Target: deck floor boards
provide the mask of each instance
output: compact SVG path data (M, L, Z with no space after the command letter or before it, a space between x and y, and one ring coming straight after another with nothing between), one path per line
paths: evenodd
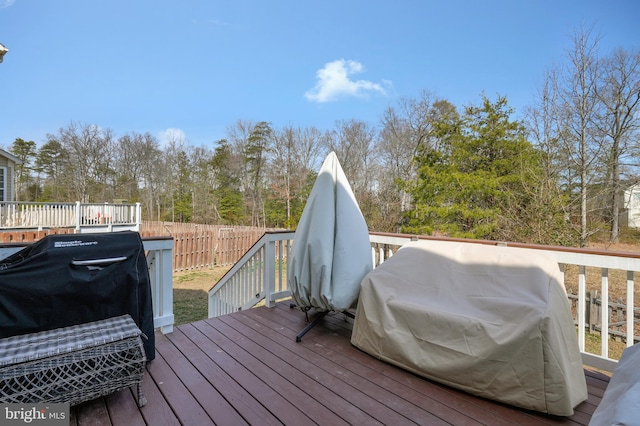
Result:
M176 327L173 333L156 336L157 358L149 364L143 382L143 389L148 402L143 408L137 407L133 388L72 407L70 425L222 425L389 424L395 426L410 424L443 425L587 425L609 382L609 376L585 369L589 398L577 407L573 416L565 418L544 415L479 398L420 377L378 360L352 346L350 340L352 321L341 314L328 316L297 343L294 338L306 325L305 315L282 301L274 308L257 308Z

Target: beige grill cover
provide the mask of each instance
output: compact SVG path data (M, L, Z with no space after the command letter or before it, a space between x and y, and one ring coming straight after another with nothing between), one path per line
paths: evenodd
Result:
M335 153L331 152L325 159L306 203L295 233L292 250L287 262L287 278L292 297L297 306L303 309L314 308L324 311L344 311L354 307L357 303L361 280L373 268L368 228L349 183Z
M351 342L357 347L374 356L423 376L476 395L521 407L560 416L571 415L575 406L587 398L586 383L574 325L558 265L553 259L533 250L447 242L421 241L407 244L389 259L365 276L362 282Z

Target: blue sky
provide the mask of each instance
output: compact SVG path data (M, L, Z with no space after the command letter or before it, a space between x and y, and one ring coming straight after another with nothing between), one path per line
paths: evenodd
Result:
M604 53L615 47L640 49L640 0L452 0L430 1L326 0L313 2L282 0L183 0L112 0L108 1L0 0L0 40L9 50L0 66L0 147L7 148L18 137L42 144L46 137L73 122L111 128L118 137L128 132L150 133L162 140L169 131L181 136L191 145L212 147L237 120L268 121L277 129L287 125L332 129L337 120L361 119L377 127L384 110L402 98L417 98L424 89L461 107L479 101L483 92L491 98L504 94L518 114L530 103L546 69L563 60L573 30L585 24L601 35L600 51Z

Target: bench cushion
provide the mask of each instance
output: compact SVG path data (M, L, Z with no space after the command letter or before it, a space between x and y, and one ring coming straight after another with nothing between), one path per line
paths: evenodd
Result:
M123 315L118 317L109 318L104 320L34 333L0 339L0 367L18 363L46 358L56 355L60 355L133 337L137 337L142 334L129 315Z
M109 319L41 332L0 339L0 403L52 403L67 402L73 405L115 392L137 384L138 405L143 406L146 401L142 392L141 386L146 360L140 332L129 314Z

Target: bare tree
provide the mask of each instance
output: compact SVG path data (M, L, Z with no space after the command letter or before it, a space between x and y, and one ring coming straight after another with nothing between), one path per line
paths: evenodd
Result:
M619 235L619 210L621 202L621 185L622 163L624 159L630 155L631 143L633 137L640 127L640 62L640 51L628 52L620 48L611 55L606 57L601 61L602 77L596 89L597 96L603 107L597 120L597 124L601 132L606 136L607 152L605 159L607 163L607 178L610 190L610 213L611 227L610 238L611 242L617 242Z
M561 137L570 156L568 166L576 170L578 177L581 234L580 239L580 245L586 246L590 231L588 224L588 206L589 188L595 176L595 163L598 158L601 145L594 122L597 113L598 103L596 92L599 75L597 51L598 37L592 37L589 29L574 30L571 49L567 52L569 65L563 74L561 84L563 89L560 94L562 105L561 111L564 121L562 128L567 130Z
M215 202L213 194L213 189L215 185L215 173L212 162L214 153L209 149L204 147L193 147L187 151L193 168L192 173L193 188L192 186L192 220L197 223L201 223L205 224L212 223L216 219Z
M134 133L127 134L118 138L115 153L115 158L117 174L118 198L123 198L127 200L132 200L138 197L139 182L144 158L139 151L143 141L143 135L134 132Z
M57 135L47 135L47 143L58 142L66 154L66 162L62 174L73 198L78 202L105 201L104 199L96 199L104 195L102 189L95 190L106 182L105 171L110 169L112 151L111 151L113 139L110 129L103 129L93 124L81 125L71 122L67 128L60 129Z
M233 166L238 169L239 173L238 174L241 178L241 189L244 193L250 186L249 175L246 170L246 165L243 160L243 154L252 131L255 125L252 121L238 120L234 125L227 128L226 134L227 136L225 140L227 141L232 149Z
M553 68L546 72L544 80L535 97L533 106L528 107L525 112L527 129L542 157L543 180L550 185L556 186L562 182L566 160L562 155L562 146L560 142L564 129L562 128L563 122L560 118L561 114L561 108L559 100L558 75L558 69Z
M288 126L280 130L274 130L272 164L270 171L270 182L272 190L285 204L285 226L294 227L301 213L301 208L294 214L294 204L297 200L302 207L307 196L303 193L309 176L314 173L317 169L320 146L322 139L322 133L314 127L302 129Z
M145 217L149 217L159 219L159 210L155 210L159 203L160 193L159 176L164 169L161 164L162 156L157 139L148 133L142 134L134 132L123 135L118 139L115 151L115 167L117 172L116 183L116 198L124 199L130 202L141 201Z
M161 211L161 199L162 175L164 168L162 152L157 139L149 133L145 133L137 146L138 151L142 161L140 168L140 177L139 181L142 205L150 217L160 221Z
M373 168L376 160L375 141L376 132L372 127L365 122L356 120L349 120L347 121L338 121L330 139L326 140L328 150L333 151L336 153L344 171L351 184L355 194L363 193L371 189Z
M392 107L387 108L382 119L382 130L380 136L380 151L389 170L394 177L406 180L413 178L415 174L414 157L421 147L429 146L433 132L432 119L432 108L435 100L434 95L427 91L422 91L419 98L415 99L402 98L396 108ZM403 208L407 207L407 200L403 199Z
M533 105L528 107L525 112L525 122L530 140L536 146L540 159L540 169L535 186L531 187L524 185L523 190L528 191L528 195L533 201L530 208L528 224L532 240L549 244L572 245L578 242L576 238L580 230L575 228L569 219L570 214L569 207L565 202L572 185L575 180L572 174L573 168L567 167L569 157L561 138L566 132L564 126L567 121L562 119L562 106L560 100L560 89L558 85L558 69L554 67L547 71L544 79L535 96Z
M377 182L377 152L375 147L376 133L375 129L365 122L356 120L338 121L335 129L324 142L327 150L335 152L350 183L367 223L371 226L377 215L377 203L375 199Z

